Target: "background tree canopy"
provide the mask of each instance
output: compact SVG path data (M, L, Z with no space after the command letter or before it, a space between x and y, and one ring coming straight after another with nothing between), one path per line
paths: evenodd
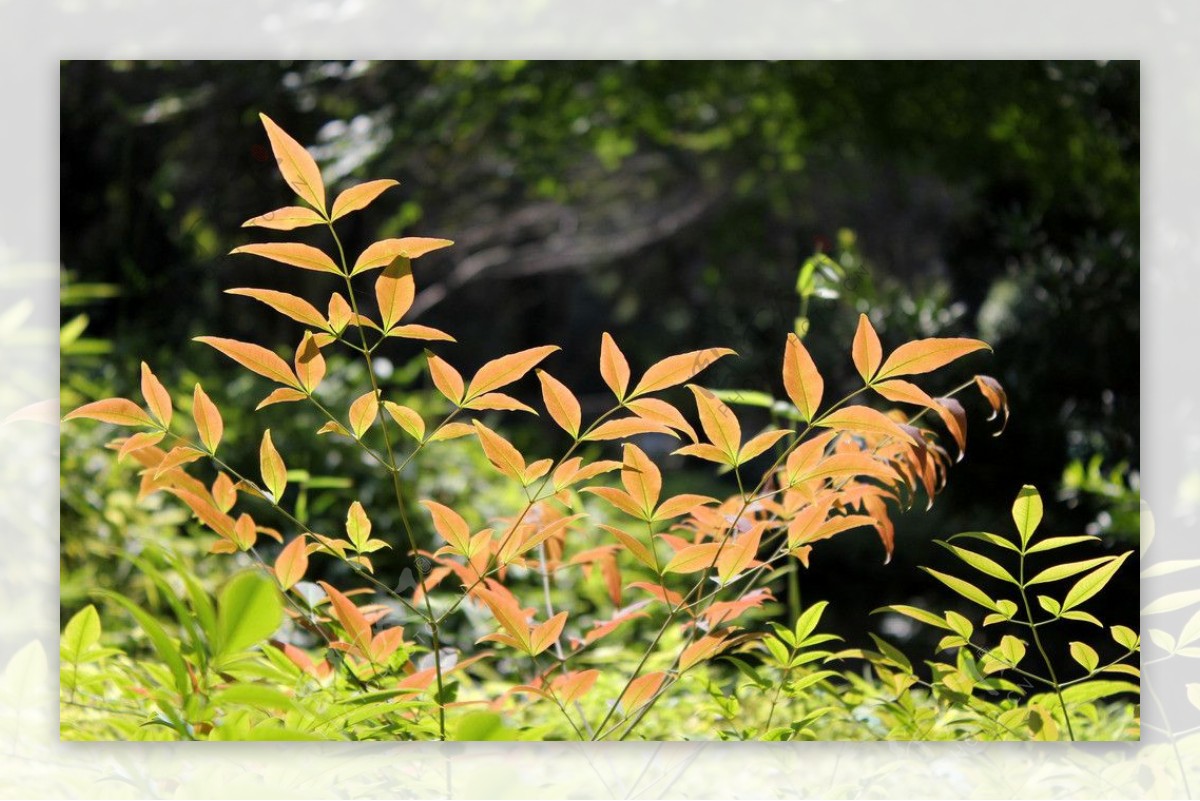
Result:
M458 362L470 370L493 356L548 342L564 347L554 371L586 397L604 393L596 368L601 330L610 330L633 361L644 366L665 354L723 344L741 354L703 377L708 385L775 392L782 342L801 309L795 288L800 265L817 251L830 255L844 275L825 279L807 306L809 348L832 387L853 386L848 347L859 311L868 309L887 347L916 336L980 336L996 351L962 368L995 375L1009 391L1013 421L998 440L975 423L967 458L931 511L899 518L897 560L885 568L869 535L829 544L801 580L806 597L832 599L848 638L879 625L866 611L917 594L941 597L914 565L937 563L928 540L962 530L1003 528L1016 488L1035 483L1048 496L1047 525L1064 534L1090 525L1113 540L1137 536L1126 488L1077 465L1063 478L1073 459L1138 467L1139 369L1139 70L1130 62L70 62L62 65L62 261L71 297L96 297L95 284L116 285L117 296L87 303L88 337L112 347L101 359L67 355L63 384L84 396L103 383L120 393L134 392L138 361L145 357L168 384L233 374L232 366L189 337L214 333L274 345L294 339L281 319L220 291L236 283L310 294L309 277L226 253L248 240L238 226L256 212L288 203L256 115L262 110L313 150L333 192L364 178L396 177L403 184L366 212L346 219L349 252L378 237L410 234L454 238L456 246L420 260L414 320L459 332ZM1100 617L1136 626L1136 605L1117 605ZM403 376L421 351L397 346L392 365Z

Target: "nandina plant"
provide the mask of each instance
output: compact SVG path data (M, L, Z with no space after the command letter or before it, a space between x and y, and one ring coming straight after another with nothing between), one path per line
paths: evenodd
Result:
M140 464L140 496L170 492L216 535L212 554L245 554L257 570L239 575L215 602L190 582L186 601L171 599L184 632L176 638L124 596L107 596L136 616L165 666L140 678L141 697L150 697L158 721L184 738L346 737L350 726L369 720L371 737L479 739L507 732L502 714L521 698L543 705L578 739L627 739L686 676L713 667L717 656L750 650L766 635L750 622L774 597L769 578L792 560L806 570L819 542L855 529L874 529L889 559L895 544L890 511L939 492L954 458L926 422L930 411L948 432L959 457L966 445L966 411L952 396L975 385L997 415L1008 413L1003 388L982 374L938 398L911 381L989 346L976 339L934 338L905 343L886 354L868 317L861 314L850 355L863 384L830 401L819 368L795 332L782 339L781 381L791 425L746 434L733 408L696 380L713 362L735 355L720 346L665 357L636 376L613 337L602 334L599 373L612 394L611 409L585 420L576 394L550 372L558 346L548 344L493 359L466 377L445 356L426 351L429 378L449 410L435 421L404 404L375 370L375 355L413 339L439 350L455 339L443 331L406 320L416 292L414 261L453 242L424 237L383 238L349 260L338 234L339 221L375 201L398 182L379 179L348 188L329 203L318 167L306 150L264 115L262 121L283 178L301 202L247 220L245 226L276 231L322 228L332 249L296 242L251 243L233 251L329 275L331 290L322 307L289 293L259 288L229 289L297 322L303 329L288 360L263 345L214 336L196 338L274 385L258 408L285 403L309 403L327 420L315 434L347 438L376 466L403 525L397 536L380 534L360 497L345 497L345 531L311 530L290 494L286 455L267 428L261 434L258 465L230 465L221 451L224 429L218 391L194 385L190 422L175 414L172 395L143 362L140 403L120 397L91 402L67 414L137 429L112 447ZM496 472L520 489L523 503L474 531L465 511L424 497L414 518L405 469L416 460L437 460L442 442L473 436ZM722 499L693 492L664 496L661 468L639 443L648 435L678 440L673 454L705 462L732 475L737 490ZM535 373L546 416L571 442L558 454L524 453L496 428L495 413L538 413L503 390ZM368 382L345 408L330 408L320 393L329 348L346 348L362 360ZM577 573L601 578L605 598L555 598L552 588ZM94 611L74 621L73 658L93 653L100 627ZM417 571L379 575L370 555L384 548L403 550ZM615 663L601 645L636 629L646 635L614 652L635 656ZM816 618L807 612L791 637L794 649L808 644ZM343 564L354 578L339 585L310 577L348 574L321 568L320 559ZM695 406L684 410L664 399L663 392L685 385ZM872 396L915 409L881 411L865 403ZM215 468L215 479L203 481L191 470L203 461ZM470 620L491 622L473 634ZM281 606L292 623L278 627Z

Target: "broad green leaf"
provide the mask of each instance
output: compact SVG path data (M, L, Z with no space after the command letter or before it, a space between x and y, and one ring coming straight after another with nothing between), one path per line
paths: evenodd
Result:
M950 610L945 613L945 619L949 628L965 640L970 640L975 628L969 619L957 612Z
M98 594L115 602L131 613L150 640L156 652L168 668L174 680L177 690L184 695L188 695L190 691L190 682L187 669L181 653L165 630L152 615L142 609L129 599L115 592L99 590Z
M99 615L93 604L89 604L73 616L64 629L60 638L60 656L63 662L76 665L86 661L86 653L99 643L101 632L101 624Z
M1015 552L1021 551L1015 544L1006 538L992 533L980 531L974 531L959 533L949 538L950 543L959 538L972 539L984 542Z
M1010 666L1017 666L1026 654L1026 647L1024 643L1016 637L1009 635L1004 635L998 648L999 653Z
M1126 552L1088 574L1078 581L1068 592L1063 601L1063 610L1067 611L1081 604L1095 595L1104 587L1132 552Z
M295 701L283 692L276 688L260 684L239 683L218 692L211 697L210 705L218 709L231 704L247 705L265 709L289 710L295 708Z
M995 611L1000 611L997 603L981 590L973 585L956 577L928 568L920 568L936 578L951 589L965 598L985 608Z
M938 544L947 549L962 561L980 572L992 577L1017 585L1017 580L1003 567L992 559L966 549L939 541Z
M825 609L828 605L828 601L821 601L812 605L807 609L798 617L794 627L794 631L797 641L802 641L814 632Z
M1109 562L1117 557L1107 556L1087 560L1056 565L1041 571L1027 582L1026 586L1056 581L1067 578L1092 569Z
M219 658L243 651L267 638L277 630L283 619L283 607L279 592L274 583L261 574L253 571L246 571L234 576L225 586L219 595L217 628L218 640L215 657Z
M1026 547L1030 539L1040 523L1043 515L1043 506L1041 498L1036 488L1030 485L1024 485L1020 491L1012 508L1012 516L1020 536L1022 548Z
M1039 605L1046 611L1056 617L1060 616L1062 608L1060 602L1046 595L1039 595L1037 598Z
M1126 626L1117 625L1110 628L1113 640L1123 647L1131 651L1135 650L1139 647L1140 639L1137 633L1132 629Z

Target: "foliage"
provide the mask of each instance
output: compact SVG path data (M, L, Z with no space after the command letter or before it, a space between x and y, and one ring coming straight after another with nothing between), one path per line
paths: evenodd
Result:
M924 423L929 412L949 434L959 458L966 446L966 411L952 396L974 386L997 415L1009 413L1001 384L981 374L937 398L911 381L989 346L980 340L952 337L915 339L886 352L870 318L860 314L850 353L862 386L834 401L827 400L825 379L798 333L788 333L782 349L782 386L789 405L783 424L748 432L725 400L693 380L732 350L715 346L660 359L637 376L613 336L601 338L599 375L614 397L610 409L586 417L576 393L542 366L560 347L546 344L491 359L467 376L435 351L456 340L445 330L405 321L417 295L413 261L453 244L449 240L413 236L376 240L350 262L335 224L381 197L396 181L367 181L330 198L312 156L269 118L262 117L280 172L301 203L248 219L245 226L287 232L312 226L329 232L333 255L308 243L270 241L233 250L332 278L338 287L317 305L295 294L260 288L228 289L301 324L305 331L287 360L262 344L205 335L198 340L276 386L256 408L296 403L323 418L315 436L350 444L380 480L317 484L288 466L293 439L262 428L250 469L231 463L222 391L196 383L188 395L174 396L145 362L141 363L141 403L117 396L87 403L66 415L136 429L109 446L141 467L139 497L174 496L204 525L209 550L245 566L214 597L177 558L169 575L147 559L134 562L176 620L169 626L147 605L111 591L100 596L135 619L155 658L101 648L98 613L87 606L64 629L64 703L81 712L63 717L64 735L222 739L619 739L667 732L655 717L698 683L713 694L725 665L776 689L769 709L748 728L724 707L728 736L786 739L813 735L813 725L837 709L832 671L809 666L835 656L819 647L833 638L816 632L823 605L800 611L793 627L753 625L773 607L772 580L809 564L819 543L859 528L874 529L889 560L896 543L891 511L940 492L955 458ZM413 495L409 464L439 459L442 447L473 441L517 501L497 512ZM377 367L383 351L428 342L423 362L448 412L439 418L405 402L403 374L388 383ZM679 442L670 455L716 464L737 486L727 498L668 490L655 454L669 438ZM552 436L520 447L497 430L495 413L539 414L512 389L532 372L538 380L541 406L567 446L550 457ZM329 392L335 345L358 355L365 382L349 396ZM338 532L314 530L304 513L311 497L328 505L332 495L344 510ZM918 409L912 415L853 402L868 394ZM699 428L666 396L688 390ZM378 505L392 507L400 530L379 525ZM389 551L403 553L399 574L380 569ZM1059 617L1078 613L1064 601Z

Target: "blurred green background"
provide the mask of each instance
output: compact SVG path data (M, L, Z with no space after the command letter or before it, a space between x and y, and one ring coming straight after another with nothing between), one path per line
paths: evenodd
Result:
M637 370L670 353L722 344L740 352L701 376L707 386L777 392L783 340L801 309L796 275L807 258L823 252L836 264L807 301L808 344L834 398L857 386L848 351L859 310L869 312L887 348L921 336L980 336L996 348L925 384L936 395L977 371L997 377L1009 392L1013 420L999 439L978 397L963 398L972 420L967 453L931 510L898 515L897 558L884 567L879 542L867 529L820 545L800 582L804 603L829 598L828 625L854 644L869 644L866 632L922 636L867 612L886 603L913 603L939 610L959 606L915 566L950 564L930 540L970 529L1008 530L1010 502L1021 484L1036 484L1047 499L1047 531L1100 533L1108 550L1134 547L1138 531L1139 377L1139 66L1134 62L64 62L61 68L61 185L64 405L114 394L137 395L138 360L145 359L182 399L200 379L226 412L230 460L254 465L260 428L270 426L290 465L319 478L305 493L305 513L318 529L344 517L344 487L352 486L387 532L386 488L347 447L308 436L322 422L298 404L251 413L266 384L189 338L206 333L294 348L299 329L250 300L221 294L232 286L274 287L321 302L331 287L322 276L226 253L249 240L286 239L328 244L305 230L281 236L240 229L243 220L293 201L277 173L257 115L264 111L315 153L332 193L363 179L397 177L402 185L344 221L342 236L351 255L378 237L416 235L454 238L456 246L417 261L418 299L411 319L452 331L461 343L436 349L464 372L499 354L550 342L564 347L546 366L579 393L587 416L608 407L597 369L600 332L611 331ZM83 605L88 587L134 580L122 557L185 527L186 514L157 497L139 506L132 471L100 452L108 431L70 427L63 443L63 613ZM449 444L413 478L423 496L471 505L483 515L508 511L511 498L470 443ZM387 382L433 413L419 345L399 342L384 351ZM1129 568L1095 606L1106 623L1137 624L1137 572ZM543 424L507 416L505 430L537 456L559 453L567 442ZM662 460L671 482L719 489L721 479L678 458ZM761 410L745 407L746 430L765 422ZM364 378L349 362L340 369L352 387Z

